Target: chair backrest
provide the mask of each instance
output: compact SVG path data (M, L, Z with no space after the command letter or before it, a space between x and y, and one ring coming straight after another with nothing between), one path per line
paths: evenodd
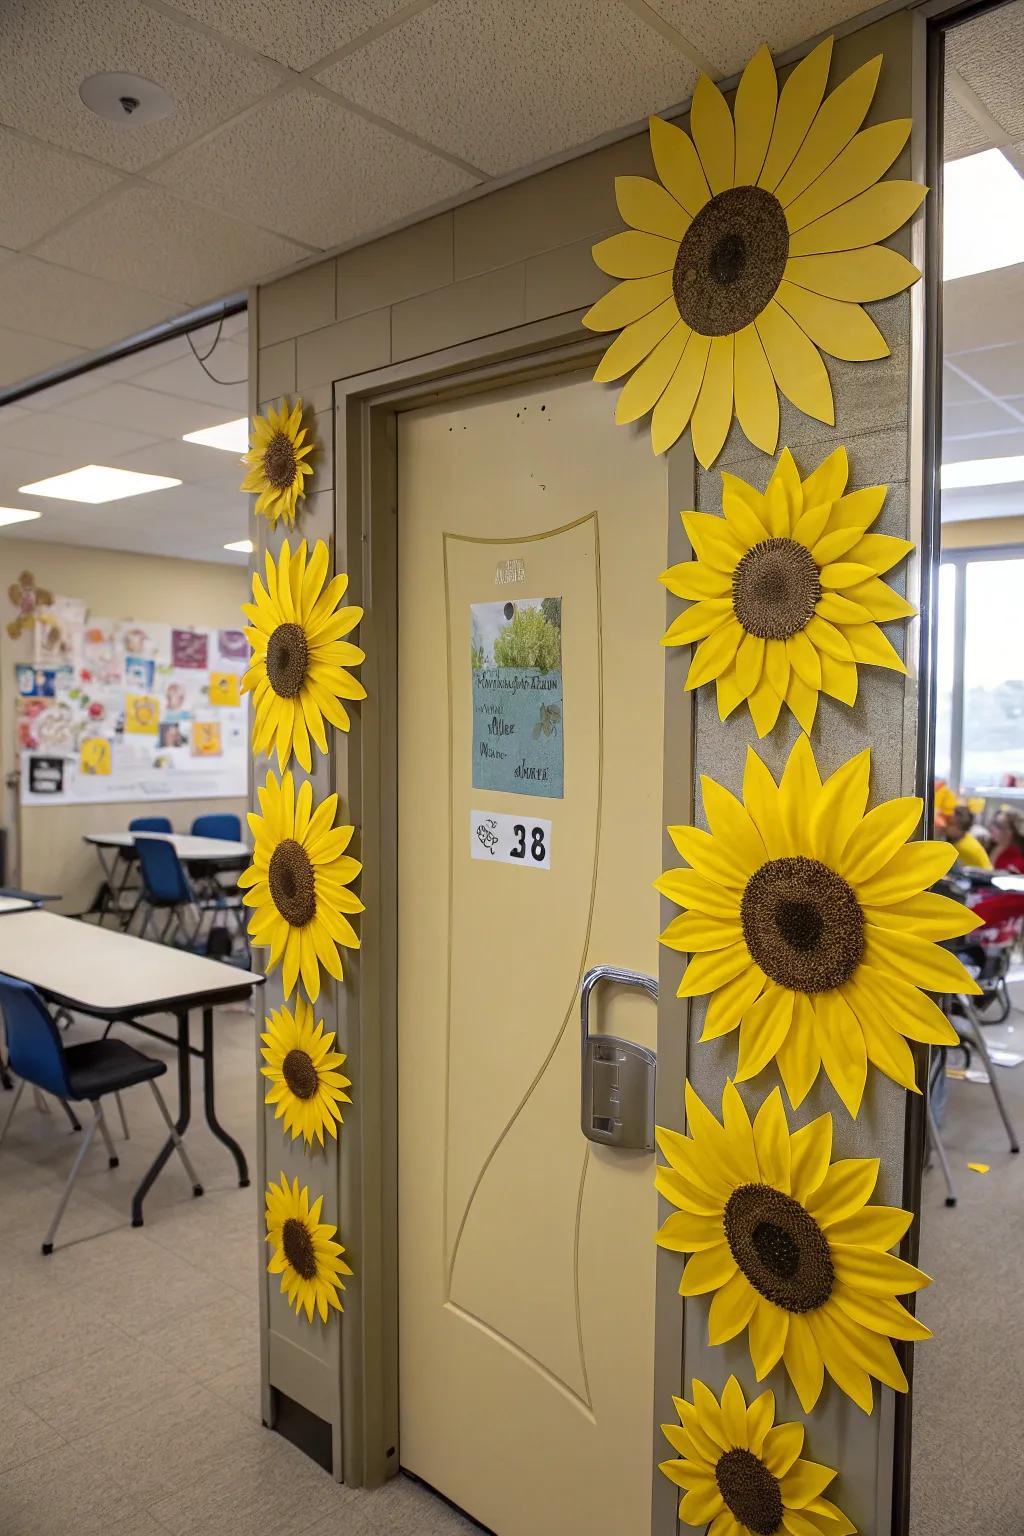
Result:
M241 820L235 813L211 813L195 817L191 827L191 833L196 836L233 841L241 841Z
M25 982L0 973L0 1009L3 1013L10 1067L19 1078L64 1099L71 1097L60 1033L48 1010L34 988Z
M133 845L137 853L144 892L149 901L157 905L174 905L192 902L193 896L186 874L173 844L156 837L136 836Z
M137 817L129 821L128 830L133 832L171 834L173 830L172 823L166 816L149 816Z

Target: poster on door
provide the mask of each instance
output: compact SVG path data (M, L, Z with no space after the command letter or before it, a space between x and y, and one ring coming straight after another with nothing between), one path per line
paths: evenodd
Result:
M472 787L559 799L564 794L562 659L562 598L544 597L471 604L470 655L473 694Z

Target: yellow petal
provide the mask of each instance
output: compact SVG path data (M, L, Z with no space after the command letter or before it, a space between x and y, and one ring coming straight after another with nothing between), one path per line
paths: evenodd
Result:
M812 1006L803 994L796 994L791 1026L777 1053L777 1065L791 1103L794 1108L799 1108L817 1077L821 1064L821 1055L815 1033Z
M728 847L730 858L744 876L749 878L768 858L761 836L744 806L731 792L706 775L701 775L700 780L704 806L712 835Z
M804 1199L805 1207L821 1227L827 1227L861 1210L870 1198L878 1179L880 1163L878 1158L846 1158L832 1163L818 1188Z
M707 75L702 74L698 80L692 100L690 118L690 131L711 191L715 195L734 186L735 150L735 136L732 116L722 93Z
M691 428L694 452L700 464L706 469L710 467L723 447L731 423L733 410L734 342L732 334L712 338L703 381L692 417Z
M759 1298L748 1327L748 1348L758 1381L762 1380L774 1367L782 1357L788 1333L789 1320L787 1313L764 1300Z
M686 428L703 383L711 345L711 339L689 331L683 351L671 379L654 409L651 426L653 452L657 454L665 452L671 447Z
M726 596L731 590L731 579L727 573L708 567L696 560L690 560L670 568L658 578L674 595L683 599L694 600Z
M981 989L970 977L961 962L950 951L907 932L865 925L864 963L877 970L891 968L906 981L932 992L960 994L979 994Z
M857 880L857 898L864 906L883 907L906 900L927 890L946 874L956 860L956 851L951 843L927 841L895 847L895 851L877 872Z
M779 430L779 408L777 391L772 371L755 326L751 324L735 334L735 403L737 419L749 441L763 452L773 454L777 446Z
M751 962L745 942L741 942L710 954L696 955L688 964L677 993L678 997L697 996L714 990L719 986L731 980Z
M689 1297L705 1294L726 1284L738 1270L727 1243L722 1242L717 1248L695 1253L686 1263L679 1289L681 1295Z
M843 851L853 832L862 819L867 803L871 762L870 749L864 749L840 767L824 782L821 794L810 820L811 843L816 857L831 868L837 868Z
M702 1042L718 1038L732 1031L739 1023L741 1018L760 995L766 983L766 977L755 964L739 973L733 980L719 988L710 999L705 1017L703 1029L700 1038Z
M890 167L908 140L912 124L911 119L898 119L874 125L857 134L807 190L785 205L790 231L795 231L832 210L878 181Z
M868 812L851 836L845 850L841 874L857 890L882 869L910 836L920 820L924 804L918 797L903 797L885 802Z
M822 1353L810 1324L813 1313L806 1315L794 1314L791 1318L783 1356L783 1360L804 1412L810 1412L816 1404L821 1392L824 1376ZM769 1450L775 1454L775 1445L770 1443L776 1431L769 1431L765 1443L765 1460L767 1465ZM786 1448L785 1454L790 1456L789 1465L796 1459L791 1453L791 1442ZM788 1429L800 1428L802 1445L802 1426L786 1425L777 1428Z
M667 272L658 275L620 282L598 300L583 317L582 324L593 331L615 330L639 319L661 304L672 295L671 273Z
M674 300L669 298L646 315L626 326L606 350L594 374L595 382L609 382L622 376L637 366L674 327L682 324Z
M778 99L777 77L768 45L762 45L746 65L736 93L735 104L735 140L736 144L734 185L739 186L755 186L763 166L774 124Z
M817 994L812 1000L816 1039L825 1071L850 1115L855 1118L860 1108L866 1079L867 1061L865 1039L857 1018L844 998L836 991Z
M859 361L883 358L889 355L889 348L879 329L860 305L845 303L816 294L783 281L776 292L776 300L820 349L832 356L846 360Z
M770 144L757 185L769 191L774 191L791 164L813 121L823 98L828 76L833 39L827 38L797 64L782 89Z
M790 1027L793 1011L794 993L769 982L763 994L745 1013L740 1024L740 1040L735 1078L737 1082L744 1082L757 1075L775 1055Z
M705 638L720 628L725 622L733 617L732 598L700 600L675 619L660 642L667 646L686 644Z
M638 230L663 238L675 246L669 266L674 263L677 249L691 222L691 218L664 186L646 177L634 176L616 176L615 181L615 192L617 204L624 221Z
M920 271L902 254L886 246L868 245L849 252L793 257L787 263L784 274L786 280L801 287L840 300L864 303L886 298L904 290L920 279Z
M829 425L834 425L834 408L828 375L817 349L788 313L772 300L756 319L755 324L775 379L783 394L802 412Z
M823 217L805 226L790 238L790 257L853 250L886 239L911 218L925 197L927 188L911 181L887 180L877 184Z
M763 1103L753 1121L753 1133L761 1180L788 1195L791 1190L791 1157L789 1127L780 1091L775 1087Z
M669 834L682 857L703 877L729 890L741 891L745 887L748 876L737 868L728 851L722 848L706 831L690 826L668 827Z
M655 116L649 119L649 128L652 154L659 177L665 187L691 216L695 216L710 198L711 194L699 157L689 136L677 126Z
M678 251L678 242L634 229L611 236L592 247L592 256L597 266L606 273L619 278L638 279L672 271Z
M850 143L863 121L875 93L883 56L877 55L840 83L824 101L786 174L774 190L785 209L807 189ZM853 187L838 200L843 201L853 194Z
M689 333L685 325L679 325L669 332L653 349L628 380L620 394L616 410L616 422L621 425L637 419L652 409L670 381L685 347Z
M784 700L766 676L762 676L760 681L750 694L748 701L751 717L759 738L763 737L774 728Z
M736 621L727 621L720 629L700 642L695 651L687 677L686 690L692 690L717 677L731 664L744 633Z
M708 1343L717 1346L734 1338L748 1325L758 1300L757 1295L744 1275L738 1269L730 1280L716 1292L710 1306L708 1320Z

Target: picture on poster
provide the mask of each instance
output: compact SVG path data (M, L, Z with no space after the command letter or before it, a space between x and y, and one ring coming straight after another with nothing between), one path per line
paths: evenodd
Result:
M471 604L470 656L473 694L472 786L478 788L551 798L564 797L562 656L562 598L544 597Z
M124 666L125 686L141 693L151 693L154 686L156 664L154 658L126 655Z
M54 699L61 692L65 692L71 685L73 673L71 668L24 664L16 664L15 671L18 698Z
M171 630L171 664L173 668L207 669L209 665L209 637L206 631L183 630L175 628Z
M158 743L160 747L166 749L187 748L189 744L188 722L182 720L164 721L160 723L158 731Z
M125 730L126 734L148 735L157 736L160 712L158 699L151 695L140 695L128 693L125 702Z
M99 685L114 685L123 681L123 652L120 642L119 627L116 621L90 616L84 630L81 663L82 680Z
M192 725L191 750L193 757L215 757L220 755L222 751L221 725L219 721L209 721L195 720Z
M244 667L248 667L250 652L249 643L243 630L235 629L217 630L217 652L219 660L237 663L241 663Z
M237 708L241 698L240 684L241 680L239 673L214 671L210 673L209 688L209 703L214 706Z
M30 756L28 760L28 782L32 794L47 797L51 797L62 793L64 785L64 758L59 756Z
M34 634L35 660L37 666L72 666L76 668L81 665L86 609L84 600L56 596L38 614Z
M79 771L84 774L106 776L111 775L111 742L105 737L86 737L80 743Z

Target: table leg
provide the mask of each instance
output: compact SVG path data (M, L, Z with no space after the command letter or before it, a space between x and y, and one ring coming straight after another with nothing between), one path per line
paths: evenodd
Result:
M191 1116L191 1066L189 1050L189 1014L185 1011L177 1015L178 1039L179 1110L175 1128L180 1137L187 1129ZM175 1148L175 1141L169 1137L162 1147L133 1195L132 1204L132 1227L143 1226L142 1204L145 1197ZM203 1193L203 1186L196 1184L192 1193L197 1196Z
M240 1188L248 1187L249 1181L247 1162L241 1146L217 1121L215 1105L213 1008L203 1008L203 1040L204 1102L206 1121L214 1135L226 1145L234 1157L238 1171Z

